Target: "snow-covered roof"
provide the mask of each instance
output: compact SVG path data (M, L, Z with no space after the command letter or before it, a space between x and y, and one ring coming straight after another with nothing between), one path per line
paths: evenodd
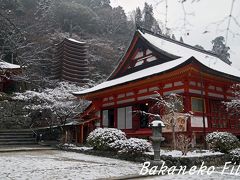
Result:
M121 84L143 78L151 75L165 71L174 67L184 62L186 60L182 58L179 58L179 59L165 63L155 66L138 71L127 75L119 78L107 81L104 82L98 85L88 89L83 90L83 91L73 93L76 95L79 95L88 93L93 92L98 90L107 88Z
M162 51L165 51L166 53L181 57L185 57L188 58L192 56L196 58L197 57L201 56L206 57L204 56L209 55L215 57L217 56L212 53L204 50L201 50L197 48L191 46L180 42L163 36L157 35L153 35L149 33L138 30L138 31L142 37L146 40L152 45L158 49Z
M180 58L164 63L154 66L132 73L112 80L108 80L98 85L88 89L78 92L73 93L76 95L82 95L100 90L126 83L136 80L140 79L160 73L174 68L186 62L189 58L194 57L198 62L207 67L215 71L240 78L240 71L229 65L224 62L213 54L212 53L194 49L195 48L189 48L188 46L181 43L175 43L174 41L159 37L146 32L144 33L138 30L141 36L153 46L158 49L167 53L180 57Z
M21 67L19 65L13 64L0 60L0 69L18 69Z
M180 43L176 43L171 40L160 38L151 34L144 32L146 33L144 33L139 30L138 31L144 39L157 48L168 53L178 56L185 59L186 60L190 58L190 57L194 57L196 59L201 63L206 66L216 71L231 75L233 76L240 77L240 71L229 65L224 62L220 59L214 55L212 53L200 50L196 50L194 47L190 48L192 46Z
M81 123L77 121L74 120L74 121L69 122L64 125L66 126L71 126L80 125Z

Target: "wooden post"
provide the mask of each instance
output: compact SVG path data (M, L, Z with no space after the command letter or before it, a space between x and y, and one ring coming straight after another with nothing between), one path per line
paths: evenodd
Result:
M78 141L78 130L77 126L74 126L75 130L75 142L77 145Z
M80 127L80 144L83 144L83 124L81 124Z
M200 72L201 88L201 98L203 102L202 103L202 110L203 110L202 114L203 120L202 118L203 122L203 127L204 143L204 148L207 149L206 136L206 129L205 118L206 120L205 115L205 102L204 93L206 84L204 84L204 81L202 73L202 69L200 66L199 70Z

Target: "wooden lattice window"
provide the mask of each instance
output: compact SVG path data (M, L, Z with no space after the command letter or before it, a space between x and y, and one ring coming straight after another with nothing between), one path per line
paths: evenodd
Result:
M204 102L204 99L200 98L192 97L191 100L191 110L194 112L198 112L202 113L203 111L204 106L205 108L205 103L204 105L202 104L206 102Z
M210 100L210 110L211 118L212 128L227 128L229 125L229 120L228 111L227 113L226 108L222 102L223 101L217 100Z

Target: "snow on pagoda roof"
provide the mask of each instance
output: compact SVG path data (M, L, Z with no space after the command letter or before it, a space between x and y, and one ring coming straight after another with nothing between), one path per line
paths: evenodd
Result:
M138 30L141 36L152 45L158 49L172 55L179 56L179 58L171 61L154 66L145 69L114 79L106 81L98 85L88 89L79 92L75 92L74 95L82 95L115 86L133 81L144 78L161 73L165 71L170 70L182 64L188 60L193 57L200 63L205 66L217 72L240 78L240 71L231 66L227 64L217 57L213 53L201 50L197 50L197 49L189 45L184 44L179 42L179 43L174 42L174 40L169 40L166 38L162 38L148 33L144 33Z
M18 65L9 63L2 60L0 60L0 69L20 69L20 66Z
M70 41L82 44L85 44L87 42L80 41L70 38L65 38L68 39Z

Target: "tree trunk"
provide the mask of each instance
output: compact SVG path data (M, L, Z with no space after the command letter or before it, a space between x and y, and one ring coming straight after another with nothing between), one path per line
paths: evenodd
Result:
M176 150L176 135L175 130L175 126L173 123L172 127L172 131L173 145L173 149Z
M173 111L172 113L172 117L171 121L172 131L173 145L173 149L176 150L176 138L175 125L175 116L174 118L175 115Z

